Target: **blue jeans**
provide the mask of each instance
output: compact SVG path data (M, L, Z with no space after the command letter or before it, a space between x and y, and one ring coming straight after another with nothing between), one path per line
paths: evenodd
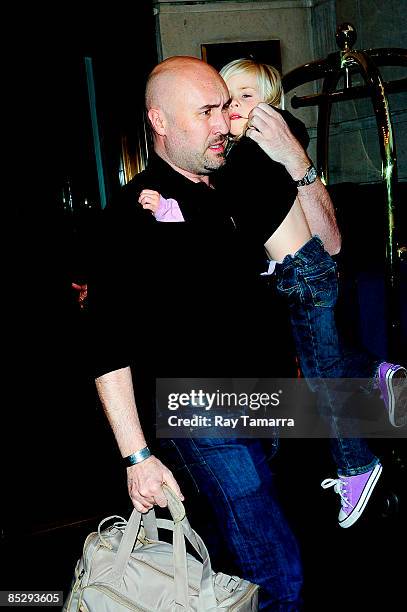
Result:
M188 507L192 525L202 536L208 547L214 570L234 574L260 585L259 610L287 612L296 612L301 609L300 593L302 584L302 572L300 558L296 539L287 523L277 499L271 470L268 461L276 452L278 440L261 441L256 439L188 438L173 440L159 440L159 457L171 467L188 501L196 500L194 517L193 507Z
M344 352L339 339L335 321L334 309L338 294L338 285L336 263L325 250L319 236L314 236L293 256L287 255L281 264L276 264L277 290L288 298L293 333L298 357L303 375L306 379L343 378L373 378L379 364L366 353ZM373 468L380 460L371 453L365 440L355 437L346 437L343 420L334 415L340 413L340 396L321 382L317 389L310 380L309 385L311 390L318 393L318 402L321 412L328 412L334 438L331 439L331 450L338 469L338 474L342 476L352 476L366 472Z

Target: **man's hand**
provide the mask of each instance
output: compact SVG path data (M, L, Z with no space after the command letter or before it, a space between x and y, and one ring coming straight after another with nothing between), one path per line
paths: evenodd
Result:
M181 500L185 500L171 471L163 465L159 459L152 455L149 458L139 463L127 468L128 488L130 497L134 506L139 512L144 513L151 509L155 503L162 507L167 507L167 501L162 489L162 484L167 484L178 496Z
M311 162L300 143L294 136L280 113L279 113L266 103L261 103L253 109L249 115L248 128L246 131L246 135L258 144L266 153L271 159L284 165L294 180L300 180L304 175Z

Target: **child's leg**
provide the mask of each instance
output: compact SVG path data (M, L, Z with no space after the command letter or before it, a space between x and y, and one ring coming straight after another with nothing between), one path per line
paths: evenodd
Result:
M338 290L336 264L325 250L318 237L314 237L301 248L294 256L288 255L276 269L279 291L287 296L289 301L293 333L302 370L311 389L317 392L317 400L321 413L326 415L332 432L331 447L333 457L337 465L339 479L325 479L322 484L325 488L335 485L335 491L341 496L341 508L337 519L341 527L349 527L360 518L379 478L382 470L379 460L370 450L365 440L355 437L348 420L340 417L347 398L341 391L336 391L332 379L349 376L337 332L334 313ZM353 376L363 376L353 371Z
M306 378L369 378L373 376L380 362L363 352L344 351L337 330L334 311L338 295L337 264L325 250L319 238L314 236L293 256L287 255L281 264L276 266L277 286L279 292L288 298L293 329L302 371Z
M318 353L318 372L313 369L315 362L303 354L303 343L297 344L297 349L305 378L338 376L331 373L336 369L335 362L338 358L342 363L341 376L347 378L366 378L379 385L392 424L401 426L407 422L407 414L404 414L403 401L397 401L402 392L400 382L405 382L407 371L403 367L378 360L365 351L358 351L341 348L334 356L330 347L333 339L336 344L340 343L337 337L335 318L332 310L327 327L336 337L322 337ZM311 233L301 206L297 198L284 220L267 242L265 246L270 258L278 262L285 260L285 266L277 267L276 272L283 278L279 283L282 293L292 294L292 288L283 289L285 283L282 269L287 266L291 255L300 264L306 279L306 284L314 294L317 302L318 295L323 297L326 292L334 293L336 302L337 291L336 264L322 246L311 239ZM320 277L317 266L323 266L324 274ZM296 326L296 321L292 319L292 325ZM291 304L295 308L296 300Z
M293 256L287 255L282 264L276 265L277 289L288 298L293 334L302 372L312 390L318 392L318 402L322 413L328 416L335 436L342 439L339 444L335 444L334 458L337 462L339 474L352 475L365 471L375 458L369 450L366 443L362 441L355 442L355 430L350 428L347 421L340 418L343 403L348 399L348 395L335 391L335 384L324 384L324 379L342 379L346 377L363 377L357 372L349 373L346 369L346 362L341 347L336 326L334 312L338 291L336 264L323 247L319 237L314 237Z
M391 425L398 427L407 424L407 370L402 366L386 362L373 357L365 350L343 349L337 331L334 313L338 290L336 263L325 250L320 240L315 237L306 242L294 255L288 253L276 268L279 291L288 297L290 304L291 318L298 355L303 373L306 378L367 378L365 390L370 393L375 387L379 387ZM295 243L292 237L300 227L300 243L307 235L307 229L302 222L301 215L297 214L294 206L282 224L268 242L270 255L281 259L284 252L292 250ZM284 226L287 240L279 233Z
M331 292L334 297L334 306L337 296L336 264L326 251L320 245L313 241L307 221L298 199L294 203L286 217L265 245L267 251L271 259L282 263L287 255L293 256L299 252L304 273L310 276L307 281L312 290L318 293ZM331 373L335 368L335 361L340 360L342 365L341 376L350 378L354 377L373 378L380 362L371 358L367 353L357 353L353 351L337 352L333 355L329 346L339 344L333 310L329 314L330 319L326 327L334 333L336 338L327 338L324 334L321 339L322 344L318 347L318 366L315 371L315 358L310 359L304 353L302 343L296 345L304 376L308 378L319 377L336 377L338 373ZM321 278L315 272L316 266L323 266L324 274ZM287 295L292 292L290 287L287 291L282 288L285 282L283 279L280 283L280 291ZM281 267L277 267L276 273L283 274ZM293 326L297 324L294 318L292 322ZM296 300L291 304L295 308Z

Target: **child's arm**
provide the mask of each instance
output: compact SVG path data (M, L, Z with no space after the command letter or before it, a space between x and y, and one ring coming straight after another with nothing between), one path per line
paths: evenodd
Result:
M144 189L139 196L138 202L142 205L144 209L149 210L153 213L157 221L164 222L183 222L184 218L177 201L171 198L167 199L163 198L157 191L146 189Z

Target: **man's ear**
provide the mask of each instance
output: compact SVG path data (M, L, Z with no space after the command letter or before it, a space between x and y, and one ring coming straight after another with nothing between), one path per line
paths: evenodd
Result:
M155 132L159 135L165 135L166 131L166 123L165 119L162 114L162 111L159 109L150 108L147 114L152 127Z

